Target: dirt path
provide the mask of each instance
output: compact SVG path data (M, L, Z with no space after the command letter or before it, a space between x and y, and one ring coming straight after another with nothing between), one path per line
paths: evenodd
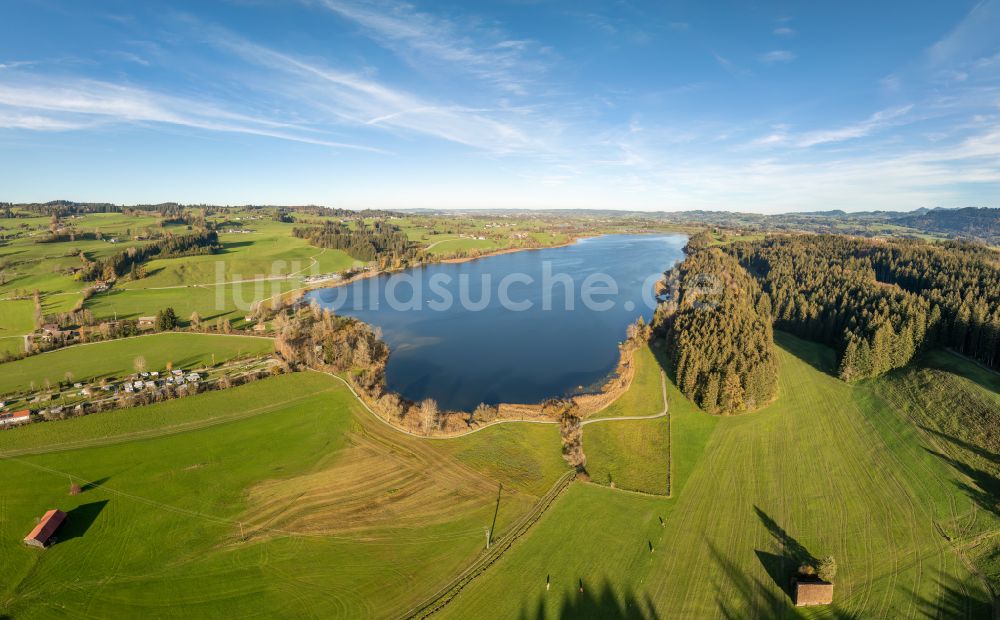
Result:
M559 420L526 420L514 419L493 421L463 432L446 435L430 436L412 432L392 424L373 411L363 399L359 396L350 383L341 377L333 373L321 371L311 370L313 372L319 372L335 378L344 384L367 411L380 422L398 432L415 437L434 440L444 440L458 438L478 432L495 425L516 423L549 424L559 424ZM663 409L659 413L646 416L627 416L590 419L583 421L582 425L600 422L647 420L659 418L666 416L668 411L668 404L666 392L666 375L661 370L661 390L663 402Z

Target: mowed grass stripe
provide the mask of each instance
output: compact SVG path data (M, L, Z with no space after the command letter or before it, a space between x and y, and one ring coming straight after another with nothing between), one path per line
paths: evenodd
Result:
M497 531L501 532L533 503L535 489L548 488L567 469L559 453L558 428L542 425L489 429L466 438L435 442L405 436L377 423L337 379L316 373L281 376L230 390L119 412L145 429L167 428L186 415L189 421L223 419L248 402L285 401L285 406L269 414L133 442L0 460L0 475L5 481L0 520L0 614L27 618L60 615L103 617L173 617L287 615L334 617L388 617L417 603L470 563L481 552L484 528L493 522L499 484L503 484ZM241 524L256 512L253 488L320 489L320 501L308 510L309 525L298 531L297 517L278 523L280 530L241 541ZM41 554L19 543L40 512L55 506L69 511L94 504L104 505L91 520L71 512L75 526L61 533L63 541ZM346 467L370 468L374 462L351 462L354 444L380 452L382 462L396 461L402 472L362 489L351 483L338 489ZM385 515L372 517L364 530L342 531L331 508L356 499L360 491ZM85 441L120 426L93 427L82 423L109 415L104 414L36 427L62 433L62 437ZM448 488L428 502L395 502L406 484L417 485L407 492ZM74 480L99 482L78 496L67 496L68 473ZM468 498L457 503L451 491ZM353 481L365 473L348 471ZM164 409L182 403L187 409ZM326 486L308 486L318 479Z
M986 592L934 528L935 518L968 508L970 501L953 486L948 470L927 457L915 434L879 400L871 398L871 386L850 386L821 371L833 364L830 350L781 335L781 399L763 411L747 416L717 419L703 454L675 499L617 510L636 498L589 485L572 487L516 548L444 610L444 616L516 615L527 610L531 616L606 615L607 610L653 606L661 617L808 617L835 612L857 617L901 617L936 616L979 617ZM798 544L815 557L833 554L840 565L834 609L799 611L783 589L798 560L790 553ZM593 586L607 580L616 601L577 592L578 578ZM555 593L519 585L524 581L543 580L546 573L561 576ZM640 524L663 517L666 525L647 532ZM674 438L675 458L686 439L681 425ZM613 542L600 538L606 528L616 533Z

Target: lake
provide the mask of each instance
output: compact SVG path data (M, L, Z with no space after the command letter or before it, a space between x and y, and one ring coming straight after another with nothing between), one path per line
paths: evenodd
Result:
M682 258L685 235L609 235L581 240L569 246L502 254L462 263L434 264L360 280L349 285L315 290L306 295L339 314L352 316L380 328L391 352L386 372L387 388L415 401L433 397L443 409L470 411L480 403L531 403L599 388L618 364L618 343L625 339L628 325L642 315L648 322L655 306L653 286L662 273Z

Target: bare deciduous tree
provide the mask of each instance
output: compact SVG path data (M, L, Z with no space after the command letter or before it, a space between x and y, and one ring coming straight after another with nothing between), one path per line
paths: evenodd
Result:
M438 424L439 412L439 408L437 402L433 399L427 398L420 403L420 420L424 432L429 434Z

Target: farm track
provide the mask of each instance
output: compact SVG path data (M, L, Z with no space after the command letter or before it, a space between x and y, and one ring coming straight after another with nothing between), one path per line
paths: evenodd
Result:
M439 440L446 440L464 437L500 424L542 424L559 425L559 420L497 420L463 432L446 435L436 435L430 436L412 432L390 423L373 411L354 389L351 383L334 373L309 369L313 372L318 372L335 378L344 384L363 407L378 421L396 431L407 435L424 439ZM661 390L663 402L663 408L659 413L646 416L629 416L598 418L583 420L580 425L603 422L646 420L656 419L666 416L668 412L668 405L666 387L666 375L661 370Z
M884 419L892 412L851 397L866 394L867 387L849 387L785 353L782 357L781 398L777 404L753 415L721 419L688 481L671 502L664 529L652 539L658 552L631 560L642 576L637 581L664 617L798 617L788 597L766 568L759 552L785 557L801 545L816 557L832 553L841 565L836 612L849 617L974 617L969 600L953 608L940 607L952 591L968 597L978 594L969 571L939 532L937 523L976 514L947 490L953 481L921 453L907 426ZM334 460L321 462L303 477L331 475L333 479L271 495L254 519L245 522L254 537L328 538L367 542L362 530L309 521L309 512L338 506L338 495L386 490L392 476L375 475L369 482L340 475ZM353 443L341 457L346 461L388 451L392 469L402 472L401 499L419 506L420 479L407 471L453 467L456 460L442 455L427 438L385 422L354 395L368 415L357 409L359 430L352 429ZM556 518L545 514L569 483L569 471L496 539L494 546L423 603L409 611L405 617L421 617L437 611L461 593L459 601L474 595L486 581L475 578L488 569L502 573L510 569L511 556L494 566L508 550L530 544L537 520ZM303 575L274 575L288 595L288 610L309 614L307 592L320 592L347 616L373 610L349 591L327 590ZM481 535L480 529L461 530L450 536L371 536L374 546L442 541ZM448 471L448 482L473 485L476 498L496 493L477 470L459 463L459 471ZM108 577L74 584L91 595L121 580ZM666 383L661 374L664 411L659 415L595 419L586 422L661 418L666 412ZM344 512L362 518L373 518L360 503L346 504ZM261 411L208 421L205 427L266 413ZM91 446L69 441L55 450L27 451L31 455ZM163 435L198 430L195 425L176 425ZM116 443L146 438L131 434L116 436ZM899 403L912 400L918 395L906 392ZM404 580L405 574L389 572L384 576ZM150 499L121 495L154 506ZM240 522L222 519L233 529ZM213 521L211 515L187 514ZM333 375L354 393L347 381Z
M492 543L491 548L484 553L472 564L445 586L423 602L412 608L399 617L404 619L425 618L436 613L460 593L462 589L502 557L502 556L543 514L575 477L575 471L571 470L560 477L547 493L500 538Z

